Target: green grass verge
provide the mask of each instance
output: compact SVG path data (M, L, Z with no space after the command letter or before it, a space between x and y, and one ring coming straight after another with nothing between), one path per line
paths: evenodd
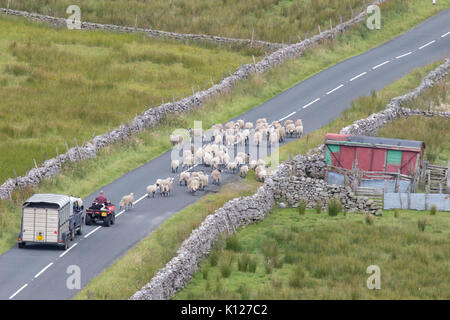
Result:
M450 230L450 216L443 211L431 216L429 212L401 211L396 214L390 211L384 211L382 217L373 218L368 224L364 214L342 214L332 217L324 213L318 214L313 210L307 210L306 214L300 216L297 208L281 209L277 208L263 221L247 227L236 234L232 250L226 248L225 240L220 241L208 260L201 263L200 270L186 287L175 295L174 299L359 299L450 299L449 269L450 255L447 249ZM378 265L381 270L381 290L367 290L366 283L369 276L365 270L371 265ZM256 263L256 270L239 271L239 262L243 261L245 255ZM423 232L419 230L418 220L426 220L426 226Z
M157 129L149 129L127 141L113 145L101 151L98 158L67 166L58 177L42 182L38 188L14 192L12 201L0 201L0 253L14 245L20 222L20 203L33 192L51 192L77 195L83 197L104 185L113 181L125 173L143 164L171 148L167 136L176 128L185 128L191 126L194 120L202 120L205 128L215 123L225 121L257 106L301 81L345 59L368 50L405 31L441 10L448 7L450 0L440 1L437 6L427 6L418 0L411 0L406 8L399 10L390 10L383 14L383 28L378 31L370 31L363 25L341 36L332 43L324 43L308 51L299 59L290 60L265 74L251 77L247 81L242 81L227 95L214 99L203 107L181 117L175 116L169 117ZM313 143L311 139L307 140L306 150L319 144L323 137ZM295 145L290 145L293 149L284 152L286 158L289 152L294 155L300 152Z
M160 252L147 251L143 248L152 248L158 245L158 237L152 234L137 245L137 247L126 254L86 286L76 298L81 299L126 299L148 282L155 274L161 268L172 258L180 244L189 234L192 229L200 223L202 219L226 202L237 196L249 195L256 191L259 184L255 182L254 172L252 170L246 179L223 188L218 195L209 196L190 206L176 215L175 218L170 218L157 229L156 233L165 235L164 243L169 243L169 249L164 255ZM281 158L287 158L289 153L293 155L304 153L322 142L324 134L329 130L338 130L345 125L384 108L387 101L393 97L406 92L417 86L426 74L441 63L439 62L416 70L370 97L363 97L355 101L352 108L328 125L309 134L307 138L294 141L280 148ZM419 97L423 101L431 101L435 94L441 95L441 91L429 90ZM191 219L193 212L196 212L193 219L193 224L186 223L186 219ZM148 257L152 254L152 260L141 262L146 259L139 256ZM138 266L135 271L133 261L138 261ZM186 232L173 231L183 228ZM205 202L210 204L209 208L204 207ZM201 273L208 273L207 268ZM128 289L127 287L129 283L133 284ZM439 86L443 91L445 86ZM180 238L180 233L186 237ZM428 99L423 98L428 95Z
M173 258L184 240L189 237L191 231L198 227L207 215L211 214L228 201L239 196L252 195L261 183L249 180L243 180L239 182L232 182L223 186L217 194L210 194L203 197L198 201L179 212L162 223L158 229L142 240L132 249L99 276L95 278L77 295L75 299L127 299L144 285L168 262Z

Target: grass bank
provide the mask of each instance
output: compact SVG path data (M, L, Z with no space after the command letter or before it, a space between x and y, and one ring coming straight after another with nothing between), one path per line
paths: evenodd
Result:
M298 209L281 209L277 208L263 221L247 227L228 239L223 239L207 260L201 264L200 270L183 290L175 295L175 299L328 299L449 299L450 287L448 283L450 255L447 249L450 230L450 216L444 211L431 216L429 212L405 211L384 211L382 217L372 218L371 222L367 222L366 216L361 214L341 214L332 218L325 212L318 214L312 210L307 210L305 215L300 215ZM366 283L369 276L365 270L371 265L378 265L381 271L381 290L367 290ZM420 220L426 220L425 230L421 232L418 226Z
M43 182L35 190L21 190L13 193L13 201L1 201L0 206L0 253L14 245L20 220L20 205L24 198L35 192L51 192L86 196L94 190L113 181L125 173L143 164L170 149L168 134L176 128L185 128L191 126L194 120L202 120L205 127L217 122L223 122L255 107L301 81L349 57L359 54L407 30L450 4L450 0L442 1L436 6L424 6L421 1L411 0L407 9L386 11L383 27L380 31L370 31L363 25L341 36L332 43L324 43L308 51L299 59L290 60L278 67L262 75L256 75L240 83L227 95L214 99L203 107L181 117L168 117L158 128L146 130L142 133L123 143L119 143L102 150L97 158L66 166L61 175ZM304 151L321 143L319 138L314 142L312 138L307 138ZM289 152L294 155L303 151L292 144L292 149L287 148L282 154L287 158ZM353 118L346 119L351 122Z
M157 237L153 233L145 239L134 249L127 253L99 276L89 283L76 298L81 299L126 299L148 282L173 256L183 240L188 237L190 231L198 225L207 215L212 213L226 202L238 196L249 195L255 192L259 184L255 182L254 175L251 171L248 178L223 187L221 192L217 195L208 196L169 219L157 229L156 233L165 235L164 243L169 243L169 249L164 255L158 251L147 251L143 248L151 248L158 246ZM326 132L337 132L344 126L358 119L365 117L371 113L381 110L390 99L396 96L407 92L418 85L423 77L441 63L440 62L416 70L370 97L362 97L354 102L352 108L346 111L337 119L328 125L311 133L304 139L294 141L280 148L280 154L285 161L290 155L294 155L305 152L321 143ZM425 102L433 99L435 94L441 94L441 92L432 90L433 94L424 93L428 98L421 97ZM185 222L192 216L194 212L198 212L194 216L192 224ZM134 270L135 260L139 266ZM179 229L185 230L185 232L175 231ZM204 206L205 200L209 207ZM133 284L127 289L129 283ZM181 233L185 238L180 237ZM139 258L140 256L149 258Z

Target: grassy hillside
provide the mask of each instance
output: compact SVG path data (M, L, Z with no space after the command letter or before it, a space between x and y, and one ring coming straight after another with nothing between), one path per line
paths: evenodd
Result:
M56 155L55 147L65 153L65 140L73 147L75 137L81 143L95 132L100 134L119 125L153 105L159 105L163 99L167 101L186 95L192 94L192 88L211 86L210 78L217 82L244 61L249 63L253 59L243 53L219 49L184 45L179 43L151 40L142 35L56 30L21 19L0 16L0 126L0 182L12 176L14 168L18 175L23 175L33 164L33 157L39 163L44 157L48 159Z
M443 212L432 215L428 212L400 211L395 212L385 211L382 217L367 219L365 215L340 213L337 217L331 217L325 212L318 214L312 210L307 210L306 214L300 215L297 209L282 209L276 208L264 221L247 227L228 239L222 241L186 287L176 295L175 299L441 299L450 299L449 267L450 255L448 248L448 240L450 233L450 214ZM369 275L365 271L369 265L378 265L381 271L381 290L368 290L365 284ZM423 232L417 227L420 220L426 220L426 226Z
M177 1L157 0L148 1L134 0L111 0L74 2L70 0L12 0L11 8L35 12L67 18L66 9L69 5L75 4L79 5L82 11L82 19L86 21L134 26L137 18L137 27L151 28L184 33L197 33L242 38L251 38L253 29L255 39L277 42L296 42L298 34L304 38L307 32L317 33L319 24L323 30L329 28L331 18L333 25L339 23L341 15L344 21L351 17L351 7L355 14L360 13L363 9L364 4L372 1L354 0L254 0L250 1L234 0L181 0ZM384 7L396 10L401 10L408 6L408 0L395 0L390 4ZM8 0L0 0L0 6L6 7Z

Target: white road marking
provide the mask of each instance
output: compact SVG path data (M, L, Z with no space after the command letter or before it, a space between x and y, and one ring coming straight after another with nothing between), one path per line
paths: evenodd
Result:
M61 254L59 255L60 259L62 257L70 251L70 250L78 245L78 241L77 243L74 243L70 248L66 250Z
M434 43L436 41L434 40L432 41L431 41L427 43L426 44L421 46L420 48L419 46L419 50L420 50Z
M350 83L351 82L359 78L360 77L365 76L363 75L367 74L367 72L364 72L350 79Z
M39 272L33 277L36 278L37 278L50 267L55 263L52 262L50 263Z
M341 85L340 85L337 87L326 93L326 95L328 95L336 91L344 86L342 83Z
M117 218L118 217L126 211L124 210L123 210L117 214L116 217Z
M386 61L373 67L372 69L374 70L384 65L389 63L391 61L389 60Z
M24 285L19 289L12 295L8 298L11 299L12 299L19 293L29 285L27 284Z
M291 113L285 117L282 118L277 121L281 121L288 118L293 115L297 113L295 111Z
M441 38L443 38L450 34L450 31L446 33L442 35L441 34Z
M100 226L99 226L93 230L83 237L86 238L90 236L90 235L102 227Z
M318 98L313 101L302 107L304 109L308 107L316 102L320 100L320 98Z
M396 59L399 59L409 55L413 52L411 51L407 53L396 57Z
M147 194L144 195L133 203L133 205L134 205L141 201L146 197L147 197Z

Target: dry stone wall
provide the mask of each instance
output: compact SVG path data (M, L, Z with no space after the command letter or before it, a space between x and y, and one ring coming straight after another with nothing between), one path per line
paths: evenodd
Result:
M365 11L350 20L320 34L295 44L282 47L255 64L245 64L241 66L232 74L206 90L197 92L190 96L175 102L162 104L158 107L147 110L137 116L129 123L121 126L107 133L97 136L83 146L71 148L67 153L46 161L39 167L33 168L24 177L11 178L5 181L0 187L0 199L4 200L10 198L12 191L18 187L37 186L42 179L55 176L60 173L63 164L69 161L78 161L96 157L98 151L102 148L113 143L124 139L134 133L138 133L144 129L158 125L166 115L186 112L199 107L208 100L231 90L235 83L246 78L252 73L264 73L274 66L279 65L288 59L301 56L304 51L323 40L332 38L353 26L365 21ZM45 16L21 11L0 8L0 13L23 16L29 18L57 24L66 19ZM377 0L373 4L380 4L389 0ZM119 30L121 26L114 26Z
M233 233L239 228L254 222L263 220L277 201L286 201L290 206L295 207L301 199L306 200L310 209L319 201L325 208L327 200L333 197L338 198L347 212L355 211L368 212L376 215L381 214L381 208L372 200L365 197L356 196L349 187L332 185L328 185L324 180L324 172L326 165L324 154L324 144L311 150L305 155L297 155L294 159L280 164L277 171L269 177L253 196L237 198L228 202L213 214L208 216L200 226L192 232L189 238L183 242L175 257L151 279L151 281L134 294L130 299L135 300L151 300L169 299L189 282L193 274L198 271L200 262L208 255L219 235L226 233ZM419 87L408 94L391 100L386 110L357 121L342 130L341 133L368 135L374 134L381 126L398 117L416 115L449 117L449 113L441 112L431 112L401 108L402 103L417 97L424 89L432 86L448 74L450 59L426 76Z

